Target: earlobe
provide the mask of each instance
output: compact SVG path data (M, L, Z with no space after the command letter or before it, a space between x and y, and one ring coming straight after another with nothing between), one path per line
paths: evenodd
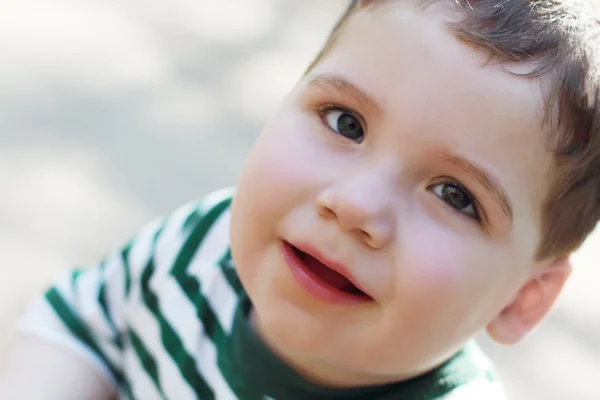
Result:
M519 341L531 331L548 313L558 297L570 275L572 270L570 261L568 257L564 257L539 267L539 271L524 284L515 297L487 327L488 334L496 341L502 344L513 344Z

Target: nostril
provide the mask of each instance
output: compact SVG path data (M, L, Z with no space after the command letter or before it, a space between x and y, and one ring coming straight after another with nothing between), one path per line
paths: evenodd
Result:
M387 209L384 203L376 203L370 202L360 196L352 196L351 193L346 196L342 196L331 191L325 191L318 196L316 203L316 210L319 216L330 221L334 221L346 232L350 234L364 244L374 249L379 249L385 246L389 239L393 229L392 223L387 214Z
M320 215L326 218L334 218L336 217L336 213L330 208L326 206L320 206L318 210Z
M372 236L366 231L362 229L358 228L353 228L352 227L351 232L353 234L359 239L366 244L371 247L376 247L372 245L375 242Z

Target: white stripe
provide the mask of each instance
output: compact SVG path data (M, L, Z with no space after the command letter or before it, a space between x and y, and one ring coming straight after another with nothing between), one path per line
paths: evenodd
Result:
M213 342L205 336L203 327L198 318L196 307L189 299L174 276L163 274L153 276L150 284L154 292L163 300L160 304L161 313L174 329L182 340L185 350L196 360L196 367L207 383L217 393L225 393L229 396L235 397L220 372L217 365L217 350ZM180 234L167 240L162 238L158 243L155 258L161 271L170 270L181 247L187 238ZM210 269L214 271L219 270L213 259L210 263ZM202 289L210 285L199 276ZM195 255L194 260L198 260L203 254L200 249ZM235 305L235 294L232 302L232 309ZM205 240L199 249L204 248Z
M505 400L506 398L502 386L498 383L480 380L461 386L439 399L440 400L483 400L481 399L490 400Z
M202 333L200 329L202 325L198 319L195 308L182 291L179 285L173 279L169 278L161 281L156 281L152 283L152 287L156 294L161 298L160 309L161 313L177 333L179 337L182 341L189 354L196 354L192 351L197 349L198 340Z
M141 230L138 236L134 240L131 246L128 256L128 263L130 267L131 278L132 282L138 280L142 269L144 268L152 255L154 239L155 235L162 225L163 221L162 219L156 219Z
M154 358L158 366L158 375L163 391L168 399L193 399L195 395L192 388L190 387L181 374L176 363L167 352L162 343L160 329L158 322L148 309L144 306L141 303L133 312L130 318L130 325L142 342L147 350Z
M99 301L100 287L105 278L100 266L97 266L92 268L83 270L74 282L70 279L55 284L55 287L65 299L72 308L82 319L84 324L94 330L95 335L101 338L112 338L116 333L112 328L112 326L106 317ZM113 282L107 282L108 286ZM74 285L74 291L71 289Z
M129 383L131 392L133 393L134 398L148 400L163 400L155 384L143 368L133 348L131 347L126 349L123 355L124 368L126 369L127 375L127 380Z
M216 314L220 324L227 333L231 332L236 304L238 300L238 296L233 289L228 283L221 271L217 263L223 256L229 247L229 240L230 210L226 210L221 216L213 225L207 234L200 248L196 253L189 266L189 272L197 276L201 283L201 289L203 294Z
M106 282L105 289L105 300L109 314L114 324L121 335L126 324L126 320L124 316L125 312L125 277L123 260L120 252L110 257L106 262L103 273L103 278Z
M161 311L181 339L187 353L193 357L198 371L215 393L226 394L231 398L235 398L220 371L217 364L217 349L211 339L206 336L202 325L198 318L195 305L190 302L174 278L168 278L158 282L156 290L160 292L161 299L169 299L160 303Z
M162 231L158 239L164 243L170 243L173 237L181 234L182 225L185 221L198 207L197 202L191 202L179 208L167 219L157 219L146 226L134 240L131 249L129 253L128 262L131 268L131 276L132 282L137 281L151 257L155 256L156 250L154 246L154 238L159 229L163 227Z
M173 235L177 234L186 218L197 208L197 204L192 202L176 210L168 220L158 219L144 228L134 241L130 250L127 261L130 267L131 286L129 296L131 298L138 298L140 295L140 277L147 265L151 257L155 257L155 262L161 268L160 256L158 249L160 243L168 243ZM155 244L154 239L157 232L166 222L166 225L161 233L157 243ZM179 243L177 247L173 247L173 251L178 251L181 245ZM155 275L160 272L160 268L156 269L153 274Z
M479 345L475 342L471 342L470 357L472 361L479 369L484 370L494 370L494 365L487 355L483 351Z
M186 221L192 214L198 210L198 206L197 202L191 202L180 208L168 219L158 241L153 255L156 269L155 273L164 273L169 272L175 259L181 250L183 245L189 234L183 231L183 226Z
M219 267L215 266L214 268L204 273L202 291L203 295L206 299L217 316L220 324L226 333L230 334L232 330L235 312L239 299L236 292L232 288L225 276L223 274Z
M204 202L203 200L201 209L205 212L209 212L213 208L220 203L232 197L233 197L235 189L233 188L223 188L225 189L218 190L212 193L205 197Z
M126 367L125 373L136 397L150 400L161 398L151 378L144 370L133 348L129 348L122 354L105 339L113 336L112 328L97 300L103 273L106 281L105 291L107 304L112 319L121 330L129 324L158 365L159 380L166 398L191 399L196 397L193 389L181 375L179 368L163 346L158 322L141 300L140 277L150 258L155 257L155 270L150 285L159 299L160 311L182 340L184 348L195 360L197 369L219 398L230 399L236 398L218 368L217 359L218 350L213 343L204 333L195 308L176 281L168 273L186 238L187 232L183 232L182 226L192 212L198 210L198 202L192 202L178 209L167 221L155 250L152 243L156 233L165 221L159 219L146 226L132 243L127 261L130 267L132 285L128 301L124 299L125 283L124 269L120 253L115 253L108 260L103 272L97 269L88 270L81 275L76 283L75 294L71 285L71 275L57 284L56 289L83 319L97 339L97 343L106 357L110 359L117 368ZM229 211L226 211L213 225L194 256L188 271L200 280L202 293L208 301L225 331L230 333L238 298L221 271L217 263L229 247ZM20 329L51 341L82 355L116 386L111 373L100 357L74 338L68 329L44 300L40 300L21 320ZM231 195L231 190L226 190L211 196L202 204L202 210L207 211Z
M128 393L124 385L122 385L119 389L117 399L128 399Z
M78 318L79 322L87 328L94 341L102 355L108 359L112 365L119 369L120 365L120 350L112 341L116 333L111 328L104 317L98 298L99 298L100 282L102 276L99 267L96 267L83 271L73 283L71 274L55 283L55 288ZM75 288L73 292L73 284Z
M201 351L196 352L196 364L201 371L209 385L214 388L215 392L224 396L223 399L234 399L236 398L229 385L223 376L218 366L218 349L214 343L205 335L201 341L202 345Z
M173 286L177 286L168 274L186 239L186 235L182 231L183 224L197 208L197 203L190 203L177 211L168 221L156 245L154 256L156 269L150 281L150 286L160 300L159 306L161 313L179 336L188 352L189 344L193 342L193 338L181 334L186 332L175 325L172 316L184 311L189 304L189 300L182 295L178 287L170 291L179 297L171 298L169 294L165 291L167 282L171 282ZM160 379L163 390L167 398L195 398L193 390L181 375L175 363L160 343L155 343L160 337L159 328L153 316L150 316L149 311L144 308L143 314L153 321L147 319L139 326L145 326L149 324L156 328L156 332L148 335L154 339L149 339L150 343L146 343L147 330L136 332L144 342L149 352L153 354L158 364L162 367L165 363L169 365L167 370L160 369ZM187 323L197 320L194 309L188 315ZM168 309L170 304L176 305L175 310ZM197 341L200 336L196 334L195 338ZM193 357L194 353L190 353Z
M205 264L212 264L213 267L216 266L216 262L221 258L229 246L229 228L231 213L230 208L222 213L210 228L195 255L194 259Z
M158 219L145 227L135 239L131 245L126 261L129 266L130 278L131 285L129 290L128 299L129 304L136 303L131 299L139 299L141 290L140 283L140 278L154 252L154 238L157 232L163 224L163 220ZM128 306L125 312L127 320L131 313Z
M217 364L217 349L211 339L206 336L203 327L196 314L196 307L190 302L174 279L168 277L168 280L161 282L161 296L169 301L161 303L161 310L163 314L180 337L188 354L192 355L196 363L196 368L204 378L207 384L212 388L215 393L233 395L227 383L221 374Z
M217 348L208 337L204 336L202 340L202 348L200 352L196 354L195 360L197 367L200 371L208 385L211 387L219 399L235 399L237 398L232 391L229 385L219 370L217 362Z

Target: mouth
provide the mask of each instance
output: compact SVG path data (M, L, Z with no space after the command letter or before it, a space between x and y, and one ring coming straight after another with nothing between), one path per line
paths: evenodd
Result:
M362 290L353 282L353 278L346 273L343 267L327 261L322 257L309 250L302 250L289 243L284 241L283 246L284 255L290 266L293 274L299 284L314 296L322 300L339 303L353 304L373 300L371 297Z

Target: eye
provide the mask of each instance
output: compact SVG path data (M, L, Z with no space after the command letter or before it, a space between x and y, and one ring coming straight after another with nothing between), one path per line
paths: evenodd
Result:
M329 127L331 129L338 134L359 143L364 140L364 130L359 120L349 112L336 108L322 111L323 118Z
M455 183L443 183L432 186L431 190L443 201L458 212L466 215L471 218L478 220L480 219L476 203L471 194L459 185Z

